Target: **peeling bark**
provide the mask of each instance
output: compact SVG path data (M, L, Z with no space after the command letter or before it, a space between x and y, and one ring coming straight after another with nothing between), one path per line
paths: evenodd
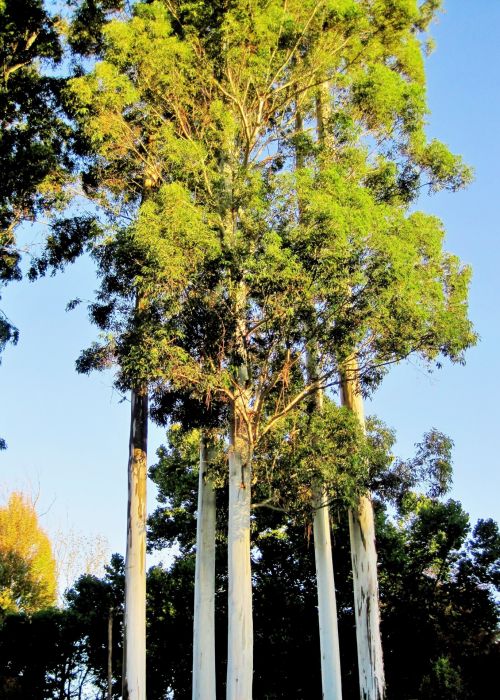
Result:
M380 627L380 622L376 544L373 508L370 496L365 495L360 498L356 508L349 510L349 522L353 579L360 694L361 700L383 700L385 696L385 682ZM342 404L353 411L364 429L365 424L363 400L358 375L358 366L355 358L351 358L344 366L341 379L341 392Z
M146 503L148 402L147 389L144 387L131 393L131 416L130 449L128 469L127 547L125 565L125 598L123 680L123 700L146 700L146 570L145 563L146 541Z
M210 451L207 446L206 438L202 436L200 444L199 482L197 524L197 540L194 607L193 646L193 675L192 696L193 700L216 700L215 665L215 640L214 617L215 589L215 546L216 524L216 499L215 490L209 479Z

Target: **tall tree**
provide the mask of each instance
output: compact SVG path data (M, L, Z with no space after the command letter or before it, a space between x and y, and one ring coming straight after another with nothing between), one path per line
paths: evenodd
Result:
M475 340L465 315L458 326L449 305L463 309L467 272L457 267L457 261L439 250L438 222L420 214L408 218L406 211L422 185L425 172L431 189L456 188L468 181L468 170L439 143L426 143L423 127L425 100L420 32L425 29L437 5L411 3L381 4L368 10L365 18L377 33L365 46L348 73L328 76L326 119L321 120L328 136L317 155L310 146L310 170L315 155L319 164L309 192L301 195L303 221L325 232L310 256L311 264L331 264L335 254L344 259L346 274L341 287L333 287L325 275L318 296L326 304L343 295L345 302L331 324L333 334L350 323L351 344L338 345L336 359L340 369L343 403L357 414L360 425L364 424L361 395L381 379L380 368L417 351L432 362L440 351L460 361L462 350ZM360 662L360 680L362 697L379 698L385 694L378 611L373 516L370 500L364 496L350 514L354 572L364 572L364 581L354 577ZM408 247L403 233L397 243L398 217L417 245L413 259L413 285L402 288L398 280L406 262L397 245ZM346 178L361 185L359 198L340 184ZM441 294L452 296L441 307L440 320L431 318ZM438 278L430 270L438 271L440 291L434 286ZM350 212L343 208L350 198ZM331 348L324 346L327 358ZM455 281L449 285L450 272ZM324 236L330 226L330 237Z
M103 347L94 346L82 355L78 367L84 372L114 360L120 369L117 383L123 391L131 388L131 415L125 604L124 697L145 698L145 643L146 621L145 561L146 477L148 398L150 384L164 377L172 381L182 361L170 338L176 328L168 326L188 280L204 257L212 255L213 236L190 200L189 192L180 178L175 178L178 162L174 149L179 140L175 132L179 127L170 116L166 104L187 92L187 74L193 60L172 31L168 15L161 3L137 5L128 20L104 23L99 19L102 58L91 73L72 82L70 104L80 131L81 141L93 159L84 180L88 192L108 215L110 236L93 250L103 282L98 301L91 309L93 319L108 335L108 343ZM72 36L75 42L82 32L80 15ZM184 76L180 84L174 75L177 70ZM186 164L184 178L191 172L191 163ZM169 153L167 140L173 148Z
M248 698L251 694L251 649L250 512L253 456L257 445L316 390L330 385L355 349L365 389L378 382L384 366L417 351L431 361L442 352L457 360L474 339L466 313L467 274L454 257L443 254L440 222L420 214L408 215L408 204L426 177L433 188L461 186L469 172L440 144L426 142L424 130L425 106L420 32L437 3L385 2L294 2L213 4L209 7L171 1L134 5L132 19L110 23L104 31L104 58L90 75L74 81L76 119L98 155L85 182L112 213L131 217L134 223L118 236L119 246L106 245L103 293L92 313L104 331L115 329L115 339L84 358L83 367L117 357L126 387L139 380L154 387L155 398L165 391L220 404L228 423L231 505L229 512L230 579L228 697ZM326 75L333 112L324 129L332 135L322 144L295 132L295 111L300 108L305 122L315 119L315 96ZM130 289L142 285L147 306L141 327L123 322L130 310ZM312 382L305 372L307 348L312 337L318 344L318 374ZM304 167L290 174L295 141L302 141ZM154 195L139 206L140 190L147 179L153 185ZM300 222L297 218L298 201L305 202Z

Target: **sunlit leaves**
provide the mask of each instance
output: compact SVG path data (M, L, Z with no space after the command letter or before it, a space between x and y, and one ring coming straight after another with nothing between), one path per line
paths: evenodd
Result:
M11 495L7 505L0 508L0 612L3 613L21 610L29 614L54 605L56 597L56 566L49 538L40 527L34 505L23 494L15 492Z

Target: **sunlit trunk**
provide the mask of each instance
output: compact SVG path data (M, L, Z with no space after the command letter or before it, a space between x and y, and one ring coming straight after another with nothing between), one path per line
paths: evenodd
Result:
M227 689L227 700L252 700L253 660L253 633L250 546L250 518L251 494L250 465L245 463L245 458L238 446L238 438L230 446L229 463L229 512L228 535L228 646Z
M146 498L148 397L146 388L131 392L131 416L130 449L128 468L127 544L125 566L124 656L123 683L123 700L146 700L146 570L145 565L146 543Z
M198 499L197 528L197 539L194 606L192 700L216 700L215 668L215 640L214 617L215 591L215 546L216 524L216 499L215 490L210 479L210 453L206 439L202 434L200 442L199 482Z
M329 512L325 489L321 486L317 486L315 490L315 512L313 524L315 561L317 584L319 631L320 635L321 669L323 696L324 700L341 700L342 696L340 657L337 616L336 595L335 590Z
M322 687L322 697L326 700L342 700L342 691L339 638L335 587L328 500L324 484L316 483L313 488L313 496L314 516L313 525L315 560L317 587ZM324 149L330 145L325 123L330 111L330 99L327 84L319 90L316 99L316 126L318 141ZM316 344L313 342L309 348L307 361L308 367L308 381L312 382L318 379L318 361ZM313 410L320 413L323 409L323 391L317 388L313 397ZM304 167L303 159L299 154L297 158L297 167ZM297 128L303 130L300 115L297 120Z
M385 684L380 626L377 561L373 507L369 494L360 498L356 508L349 510L349 520L354 596L360 694L361 700L382 700L385 696ZM365 423L363 402L358 375L358 366L355 358L351 358L343 367L341 390L342 404L353 411L364 429Z
M336 598L332 552L331 534L328 501L326 491L323 484L318 483L313 486L313 499L314 513L313 526L318 605L318 617L320 637L320 645L322 688L322 695L325 700L341 700L342 696L340 654ZM315 348L310 348L308 355L308 381L312 382L318 379L317 354ZM321 389L317 389L313 396L313 410L321 413L323 409L323 393Z
M251 469L252 451L248 421L249 379L245 342L246 328L245 322L246 300L246 289L242 283L236 283L234 297L236 324L236 347L239 358L239 363L236 369L237 384L234 390L230 421L229 470L228 549L228 655L226 692L227 700L252 700L253 656L252 589L250 547L251 479Z

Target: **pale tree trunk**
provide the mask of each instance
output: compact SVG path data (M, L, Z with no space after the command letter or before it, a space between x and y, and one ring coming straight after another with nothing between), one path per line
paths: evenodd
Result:
M385 696L385 683L380 626L377 561L373 506L369 494L360 497L357 507L349 510L349 523L353 577L354 597L360 691L360 699L365 700L382 700ZM363 428L365 428L364 408L359 379L357 360L352 356L344 365L341 375L341 392L342 404L354 412Z
M125 602L124 637L123 700L146 700L146 572L145 565L146 543L146 498L148 397L146 388L131 391L131 416L130 449L128 468L127 544L125 566Z
M226 695L227 700L252 700L253 665L253 640L252 591L250 545L251 481L251 467L252 453L249 427L244 419L248 417L249 380L244 339L246 330L245 321L246 290L243 284L239 283L235 291L235 307L237 326L237 348L241 363L237 366L237 383L231 414L229 456L228 562L228 653Z
M342 696L340 657L336 600L328 503L324 487L318 485L315 490L315 511L313 525L315 561L316 569L320 641L322 688L322 697L326 700L341 700Z
M326 700L341 700L342 696L340 653L335 585L332 552L331 535L328 500L324 484L318 483L313 486L313 499L314 513L313 526L318 605L318 615L320 638L321 672L322 682L322 697ZM308 382L316 381L318 373L317 362L317 354L315 349L311 349L308 354ZM323 393L321 389L317 389L313 396L314 404L313 409L321 414L323 408Z
M322 687L322 697L326 700L342 700L340 653L336 597L328 501L326 491L323 484L317 482L313 487L313 502L314 512L313 527L315 560L317 587ZM328 89L325 94L320 92L316 101L316 110L318 139L324 146L327 142L324 125L325 113L328 109ZM313 340L308 350L307 359L308 382L313 382L318 380L318 361L316 344ZM313 396L313 410L320 413L323 411L323 391L317 388ZM303 127L301 115L297 111L296 122L297 131L301 131ZM301 154L297 152L296 162L298 168L304 167L304 160ZM299 218L303 215L299 203Z
M228 656L227 679L227 700L252 700L253 663L253 633L250 546L250 518L251 496L250 465L245 463L245 456L238 447L237 437L230 446L229 461L229 512L228 535Z
M215 631L214 627L215 585L215 546L216 524L216 499L215 490L210 479L210 453L205 436L201 435L200 444L199 481L197 524L197 539L194 605L192 700L216 700L215 665Z

